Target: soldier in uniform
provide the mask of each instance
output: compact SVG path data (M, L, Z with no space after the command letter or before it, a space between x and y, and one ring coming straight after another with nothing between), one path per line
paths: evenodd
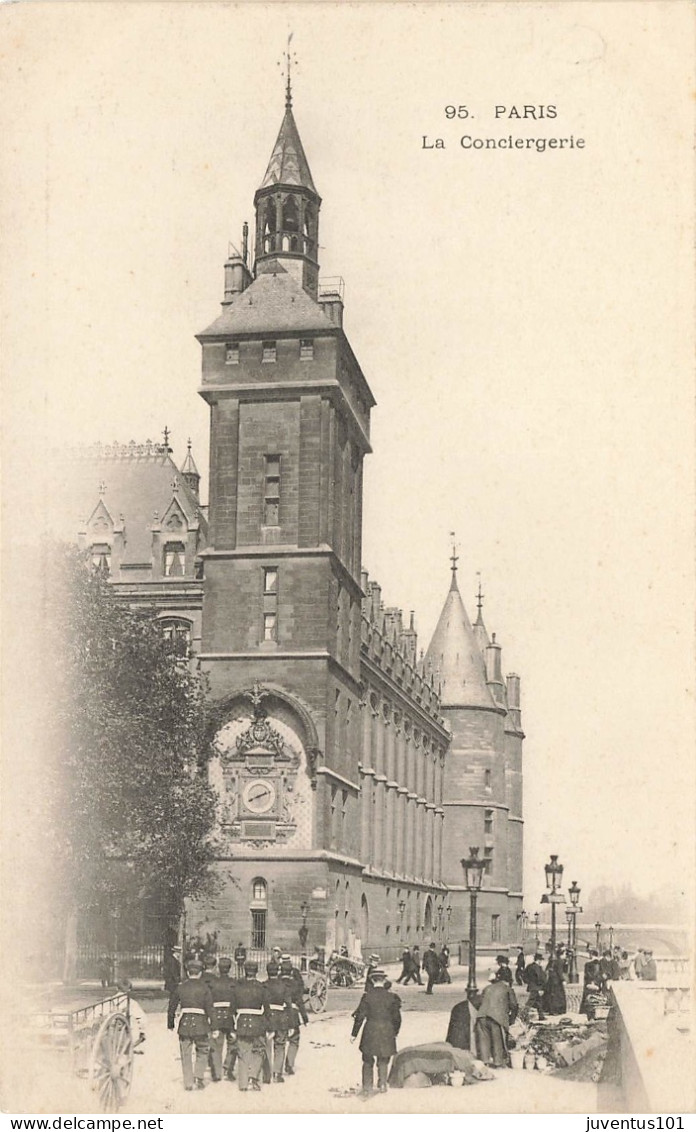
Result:
M262 1070L266 1048L266 1032L272 1032L272 1022L266 989L257 979L258 965L255 961L246 960L244 967L245 979L236 985L234 995L236 1011L235 1021L239 1067L238 1074L239 1091L260 1091L261 1087L259 1079Z
M244 964L246 961L247 954L246 949L240 940L234 952L234 957L237 968L237 975L240 980L244 977Z
M305 988L300 974L293 966L289 957L285 957L281 962L280 972L282 980L288 987L290 991L291 1002L288 1011L287 1047L286 1052L284 1070L285 1075L290 1076L294 1075L294 1067L300 1043L300 1024L307 1025L308 1018L304 1005ZM299 983L295 975L300 975Z
M372 977L375 971L379 968L380 958L378 954L371 954L368 960L368 964L366 972L365 987L365 992L371 989L373 985L372 981Z
M292 985L290 980L281 978L279 965L270 960L267 964L267 981L265 985L271 1014L273 1035L272 1044L272 1080L277 1083L284 1083L283 1071L285 1060L285 1051L293 1006L292 995Z
M202 979L202 964L197 960L190 960L186 967L187 977L181 984L173 989L170 995L168 1011L168 1030L174 1030L176 1009L180 1005L181 1011L178 1030L184 1085L187 1091L204 1088L204 1075L210 1047L210 1034L213 1027L213 1001L209 987ZM195 1068L191 1064L195 1047Z
M234 992L235 984L229 974L232 964L232 959L222 956L218 961L218 974L207 978L213 1000L213 1018L216 1036L211 1039L211 1072L213 1081L220 1081L224 1075L230 1080L234 1080L234 1064L236 1060L236 1037L234 1031L234 1022L236 1003ZM227 1045L223 1062L223 1051L226 1039Z
M396 1052L396 1040L401 1024L401 1001L397 994L385 989L385 972L376 968L371 975L372 987L364 993L355 1013L350 1042L354 1042L364 1022L364 1027L359 1047L362 1054L362 1094L367 1095L372 1094L374 1083L374 1064L376 1060L379 1092L386 1092L389 1061Z

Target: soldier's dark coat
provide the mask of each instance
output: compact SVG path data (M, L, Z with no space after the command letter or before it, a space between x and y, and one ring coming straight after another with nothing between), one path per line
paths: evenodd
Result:
M213 1015L214 1029L229 1031L234 1029L234 1017L236 1009L235 989L237 984L228 975L219 975L206 980L210 989L213 1001Z
M247 979L237 984L234 994L236 1014L236 1026L238 1037L242 1039L251 1039L262 1036L272 1028L268 997L265 986L255 979Z
M352 1036L357 1036L364 1021L364 1027L359 1047L362 1053L369 1057L388 1058L396 1053L396 1037L399 1033L401 1022L401 1001L398 995L379 986L375 986L363 995L354 1016Z
M174 1029L176 1008L181 1006L181 1013L178 1030L179 1036L184 1038L207 1037L213 1027L213 1001L209 986L201 979L187 979L173 989L170 995L168 1010L168 1029Z
M291 979L284 979L279 976L269 977L265 985L272 1023L271 1027L274 1031L294 1029L293 998L293 989Z
M288 985L291 993L291 1000L292 1004L289 1012L290 1022L289 1029L293 1030L299 1028L300 1023L300 1019L307 1025L308 1018L304 1004L304 983L300 989L295 978L291 975L287 976L282 976L282 981Z

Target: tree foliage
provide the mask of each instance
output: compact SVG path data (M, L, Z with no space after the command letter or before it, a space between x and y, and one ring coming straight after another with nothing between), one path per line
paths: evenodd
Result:
M186 897L202 893L209 881L214 848L215 797L208 784L205 769L209 755L203 681L172 653L153 614L129 610L106 580L73 548L64 548L54 557L47 623L52 658L51 767L54 803L54 835L62 862L67 895L81 908L115 897L155 895L176 913Z

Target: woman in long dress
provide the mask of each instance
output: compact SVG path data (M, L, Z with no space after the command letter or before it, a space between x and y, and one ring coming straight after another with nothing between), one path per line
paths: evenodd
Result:
M546 971L546 984L543 995L543 1011L549 1015L560 1015L566 1013L566 999L563 976L563 956L557 951L556 955L549 958Z

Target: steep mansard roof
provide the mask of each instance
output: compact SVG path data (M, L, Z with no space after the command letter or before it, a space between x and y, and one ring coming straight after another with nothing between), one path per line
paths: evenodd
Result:
M215 335L229 336L264 333L269 339L273 334L288 331L307 331L336 330L320 306L279 264L277 272L260 274L248 288L233 298L218 318L199 335L199 339Z

